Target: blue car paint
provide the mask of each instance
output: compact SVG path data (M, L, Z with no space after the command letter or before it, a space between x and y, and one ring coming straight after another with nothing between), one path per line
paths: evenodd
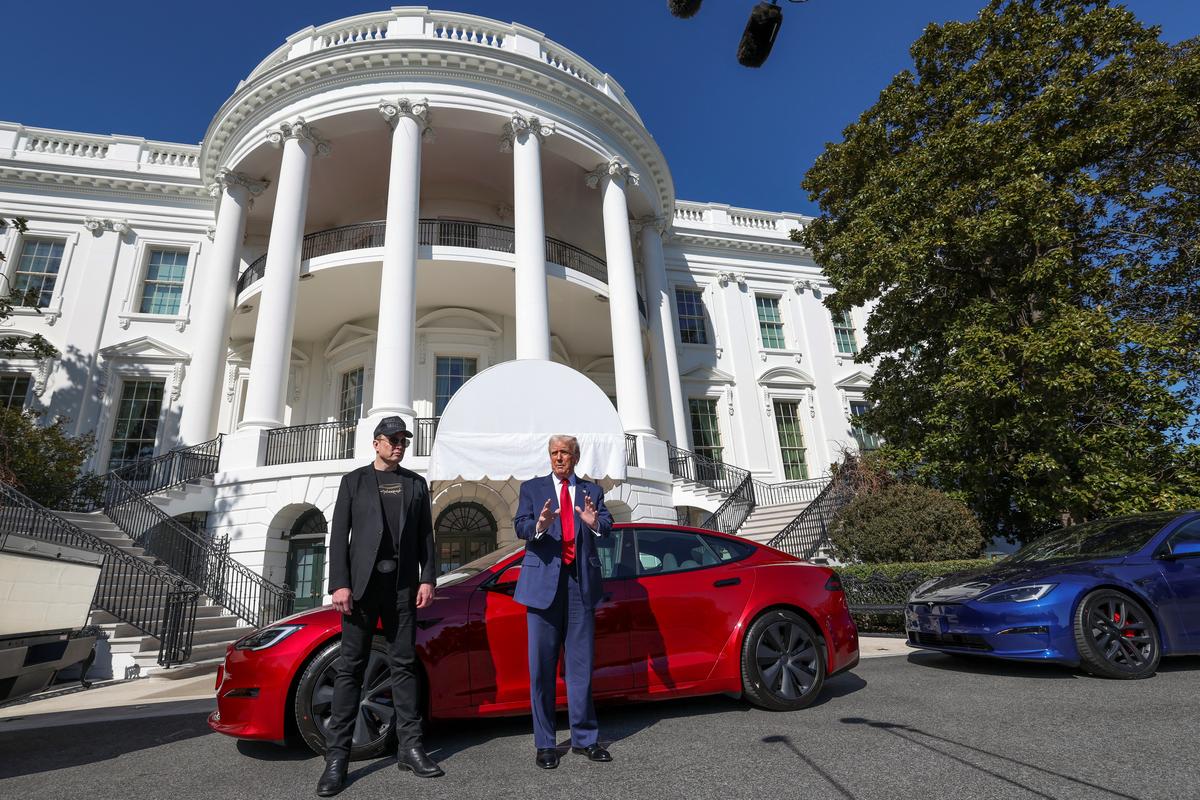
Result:
M1048 661L1077 666L1080 658L1074 635L1074 615L1083 598L1099 588L1115 588L1132 596L1152 614L1157 626L1163 656L1200 652L1200 558L1165 560L1153 557L1164 541L1183 525L1200 517L1200 513L1185 513L1170 521L1141 548L1126 557L1093 559L1073 562L1029 562L1007 565L946 577L934 588L936 599L908 603L906 610L906 627L910 634L909 646L936 651L968 653L1009 660ZM1034 584L1056 584L1042 599L1024 602L983 602L979 598L1000 590ZM934 627L940 636L976 637L992 649L913 643L913 632L931 632ZM1013 628L1042 628L1047 632L1000 633ZM985 590L964 588L988 583Z

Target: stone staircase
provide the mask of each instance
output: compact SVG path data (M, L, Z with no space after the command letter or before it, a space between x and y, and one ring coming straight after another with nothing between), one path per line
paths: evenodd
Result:
M765 506L756 506L739 531L739 535L756 542L765 544L796 518L808 504L804 502Z
M205 511L211 509L215 496L215 487L211 477L202 477L147 495L145 499L170 516L175 517L191 511Z
M202 595L198 604L191 656L186 664L163 670L157 663L160 643L157 638L143 634L136 628L101 610L93 610L88 621L105 632L112 656L114 676L122 674L127 667L138 666L141 675L154 673L166 676L182 676L183 671L193 675L196 668L215 667L224 657L228 645L251 632L253 627L246 625L238 618ZM81 513L58 511L57 515L86 533L153 564L154 559L146 555L102 512Z

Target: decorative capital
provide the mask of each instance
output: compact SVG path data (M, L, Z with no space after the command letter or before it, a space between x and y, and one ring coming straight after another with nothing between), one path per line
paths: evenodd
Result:
M810 291L815 290L815 283L810 279L796 279L792 281L792 286L797 293L803 293L806 289Z
M317 156L328 156L332 150L330 143L319 136L315 129L301 117L297 117L294 121L280 123L277 128L268 132L267 137L268 143L277 148L282 147L285 141L289 139L295 139L309 142L313 146Z
M102 218L87 217L84 221L84 227L94 235L99 236L106 231L111 231L117 233L120 237L131 230L127 221Z
M722 272L717 274L717 280L722 287L727 286L731 282L735 283L740 287L745 287L746 283L746 276L742 273Z
M218 197L225 189L244 188L251 197L259 195L270 185L267 179L257 180L243 173L224 168L217 170L214 181L208 186L209 196Z
M539 142L544 142L546 138L554 134L556 129L554 123L544 121L536 116L528 117L517 111L513 111L509 122L504 123L500 140L500 151L506 153L512 152L514 143L518 141L523 141L530 135L536 136Z
M671 226L671 221L669 217L661 215L649 215L633 220L632 225L634 233L639 233L643 230L649 228L654 230L662 237Z
M435 133L429 123L429 102L427 98L416 100L401 97L393 100L381 99L378 105L379 112L389 127L394 130L400 118L407 117L416 121L421 130L423 142L433 142Z
M613 157L606 163L600 165L595 169L587 174L585 180L588 188L597 188L605 177L614 180L621 180L627 184L638 185L640 179L638 173L633 172L629 165Z

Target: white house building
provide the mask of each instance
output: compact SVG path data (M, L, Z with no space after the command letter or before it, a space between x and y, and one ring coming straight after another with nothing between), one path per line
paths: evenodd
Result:
M706 479L740 467L756 481L758 536L775 534L797 511L776 485L820 478L843 451L871 445L852 424L872 374L852 360L864 336L861 312L834 318L821 302L830 287L808 253L788 238L804 217L679 199L665 157L615 79L527 26L412 7L349 18L295 33L261 62L215 113L200 146L0 124L0 218L27 217L28 232L0 228L4 288L32 297L0 326L0 336L43 334L61 353L49 361L0 360L0 403L69 418L74 432L95 432L98 446L89 468L99 472L225 435L215 473L154 499L171 516L191 515L210 537L228 536L234 555L269 581L293 586L303 604L322 599L324 534L341 474L370 456L370 432L382 416L402 414L418 434L404 465L426 471L438 418L453 393L476 372L512 359L551 359L581 371L613 400L631 444L627 479L609 494L618 519L675 521L680 508L694 523L731 494ZM443 564L453 565L511 539L516 487L439 480L432 485Z

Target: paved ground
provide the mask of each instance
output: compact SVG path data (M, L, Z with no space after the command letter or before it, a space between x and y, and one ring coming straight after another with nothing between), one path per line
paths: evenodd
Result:
M343 798L390 798L418 793L424 798L712 798L923 798L1006 798L1101 799L1195 798L1200 793L1199 716L1200 659L1170 660L1154 679L1136 682L1102 681L1060 668L994 664L923 654L866 660L852 673L832 680L817 705L793 714L762 712L725 697L601 709L601 724L617 761L601 766L567 755L560 770L545 773L534 768L528 719L445 725L431 730L427 742L449 773L434 782L398 774L391 759L352 765L353 782ZM13 731L0 723L0 797L172 798L308 798L323 762L303 750L237 742L209 733L195 701L181 701L176 715L168 702L153 709L168 716L89 723L64 713L61 725Z

